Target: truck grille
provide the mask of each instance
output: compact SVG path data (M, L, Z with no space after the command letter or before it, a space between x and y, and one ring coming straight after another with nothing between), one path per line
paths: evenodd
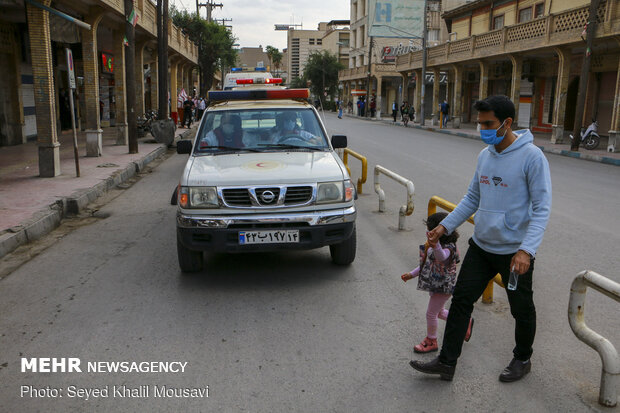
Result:
M231 206L252 206L249 193L247 188L239 188L237 189L224 189L222 192L224 199L225 203Z
M311 200L312 196L312 187L308 186L300 186L296 187L288 187L285 198L285 205L298 204L303 204Z
M257 200L261 206L270 206L277 205L279 197L280 192L280 188L257 188L255 191Z

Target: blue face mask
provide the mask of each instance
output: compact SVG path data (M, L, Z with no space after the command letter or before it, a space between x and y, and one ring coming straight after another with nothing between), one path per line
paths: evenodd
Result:
M503 127L504 123L503 121L501 126L497 129L490 129L484 130L480 129L480 123L477 127L481 137L481 140L486 144L492 145L496 145L500 143L504 138L507 132L507 129L502 136L497 136L497 132Z

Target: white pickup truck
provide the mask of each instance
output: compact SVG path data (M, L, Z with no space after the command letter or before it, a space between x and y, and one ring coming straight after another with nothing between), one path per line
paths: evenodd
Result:
M212 103L203 116L195 140L178 141L177 152L190 154L178 187L177 240L179 265L183 272L201 271L204 265L203 251L238 253L243 252L317 248L329 245L332 260L335 264L347 265L354 261L356 252L355 203L356 194L346 168L333 149L347 147L346 135L335 135L329 140L326 130L315 109L308 103L309 91L305 89L286 89L266 86L262 88L245 88L238 90L210 92L209 99Z

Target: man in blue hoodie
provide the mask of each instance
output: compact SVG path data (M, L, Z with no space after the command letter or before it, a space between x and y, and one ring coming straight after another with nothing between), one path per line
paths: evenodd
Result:
M482 294L487 284L497 273L501 274L503 284L507 285L511 270L518 274L516 290L506 290L512 314L515 320L515 345L512 360L499 376L499 381L508 382L519 380L531 370L530 360L536 327L536 314L533 300L532 281L535 254L542 240L551 209L551 184L548 162L540 149L533 144L533 136L529 130L512 131L515 114L514 104L505 96L492 96L475 103L474 107L479 112L477 121L481 138L488 146L480 152L475 173L465 196L455 209L433 230L426 234L430 243L434 244L444 234L450 234L475 212L475 228L457 280L446 325L441 352L438 357L429 362L411 361L410 365L416 370L429 374L438 374L442 380L452 380L458 358L460 354L474 304Z

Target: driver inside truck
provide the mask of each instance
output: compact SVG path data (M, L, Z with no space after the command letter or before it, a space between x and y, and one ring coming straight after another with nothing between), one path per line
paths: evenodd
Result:
M272 142L277 143L286 143L285 141L294 144L294 140L306 142L317 145L321 144L321 139L318 137L300 128L297 122L297 117L295 112L291 111L286 111L282 114L278 115L275 129L272 133Z

